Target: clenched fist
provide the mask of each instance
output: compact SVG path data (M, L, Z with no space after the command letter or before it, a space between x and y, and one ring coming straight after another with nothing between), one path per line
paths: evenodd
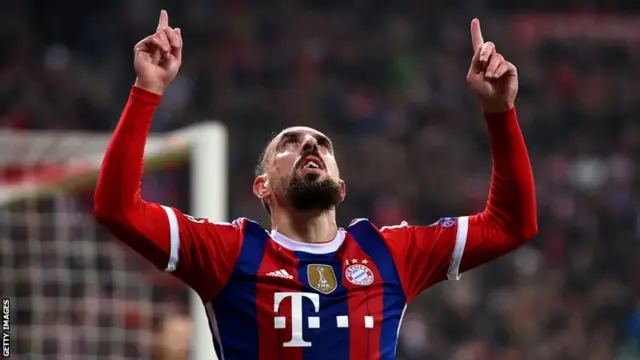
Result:
M518 79L516 67L511 63L505 60L503 56L497 52L494 42L484 42L480 26L479 19L474 19L471 23L471 35L474 54L469 71L467 75L467 81L469 85L479 99L484 111L489 112L503 112L509 110L514 107L516 97L518 90Z
M171 81L175 78L180 67L182 58L182 49L183 45L180 28L169 28L168 13L163 9L160 14L158 25L155 33L145 38L135 45L134 50L134 67L137 77L135 85L144 89L158 94L162 94Z

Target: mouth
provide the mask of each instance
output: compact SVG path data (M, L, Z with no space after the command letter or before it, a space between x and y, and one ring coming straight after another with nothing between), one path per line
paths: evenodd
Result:
M307 156L302 159L297 167L299 169L321 170L325 170L325 166L324 164L320 158L315 156Z

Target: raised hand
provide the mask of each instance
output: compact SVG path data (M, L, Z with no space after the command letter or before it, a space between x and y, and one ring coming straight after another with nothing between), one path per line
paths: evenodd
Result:
M158 94L162 94L171 81L174 79L180 67L182 58L182 49L183 45L180 28L174 28L169 27L169 21L167 12L163 9L160 14L158 25L155 33L145 38L135 45L134 50L134 67L137 77L136 82L136 86Z
M473 19L471 23L471 36L474 53L469 71L467 75L467 80L471 88L475 93L480 101L484 111L491 112L504 112L514 107L515 100L518 90L518 80L516 67L511 63L505 60L503 56L497 52L494 42L484 42L480 26L479 19Z

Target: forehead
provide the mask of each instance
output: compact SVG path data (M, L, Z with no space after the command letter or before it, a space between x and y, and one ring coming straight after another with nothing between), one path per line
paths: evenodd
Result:
M326 135L319 131L313 128L302 126L295 126L297 127L293 127L287 128L283 130L276 136L276 140L281 138L286 135L291 134L304 135L321 136L326 137Z
M309 127L301 126L296 126L294 127L286 128L273 138L269 145L269 150L273 149L274 146L280 142L283 137L288 136L295 135L299 136L304 135L310 135L316 137L322 137L329 138L325 134L315 129Z

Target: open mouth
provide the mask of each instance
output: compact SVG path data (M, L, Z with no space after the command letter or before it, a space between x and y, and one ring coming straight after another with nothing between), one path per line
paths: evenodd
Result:
M323 170L324 169L324 165L322 161L317 157L313 156L306 156L300 163L298 167L298 168L303 169Z

